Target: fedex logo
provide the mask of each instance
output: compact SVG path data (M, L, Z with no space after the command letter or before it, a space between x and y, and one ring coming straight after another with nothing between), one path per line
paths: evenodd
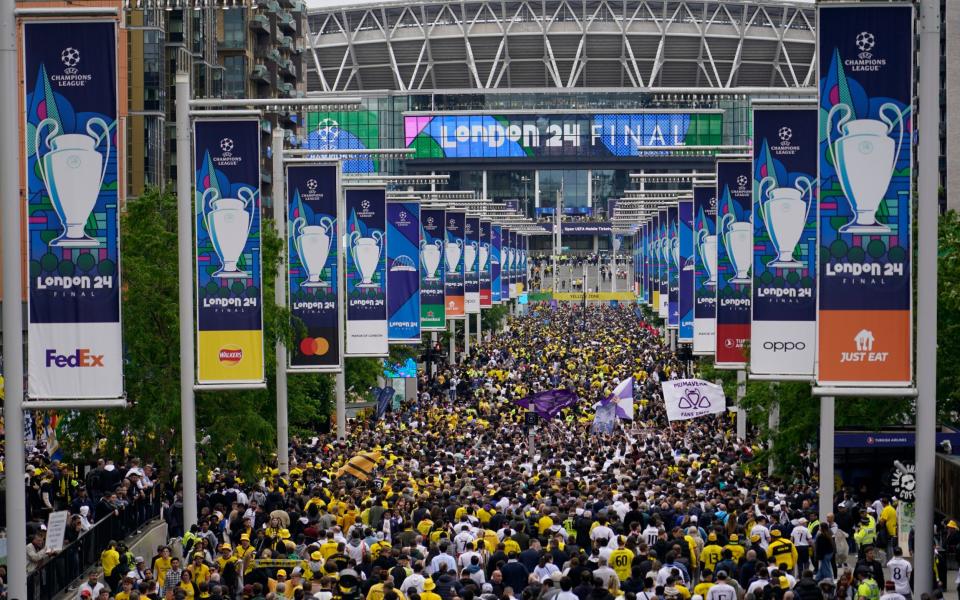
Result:
M100 354L92 354L88 348L75 349L74 353L66 355L60 354L54 349L47 349L45 354L47 367L55 366L59 368L70 367L68 368L89 367L104 367L103 361L104 355Z

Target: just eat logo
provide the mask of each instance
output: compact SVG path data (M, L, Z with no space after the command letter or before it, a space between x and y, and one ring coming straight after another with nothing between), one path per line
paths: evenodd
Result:
M100 354L92 354L88 348L77 349L71 354L64 355L58 353L56 349L46 349L46 367L55 366L59 368L96 367L104 367L103 361L104 355Z

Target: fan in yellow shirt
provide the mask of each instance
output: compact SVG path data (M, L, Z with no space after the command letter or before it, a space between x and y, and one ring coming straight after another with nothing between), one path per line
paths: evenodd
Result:
M612 551L608 560L608 563L614 570L622 583L630 577L632 563L635 555L633 551L626 547L621 537L618 548Z

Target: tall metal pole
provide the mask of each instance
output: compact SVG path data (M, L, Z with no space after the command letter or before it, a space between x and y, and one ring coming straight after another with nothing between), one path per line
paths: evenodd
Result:
M0 168L0 218L2 225L3 302L2 308L5 446L5 471L8 475L6 488L5 509L7 548L8 598L27 599L26 522L27 518L25 489L22 478L25 471L22 400L24 392L22 313L21 201L19 188L18 125L20 118L18 103L19 86L13 84L17 77L17 51L14 0L3 0L0 22L0 79L8 82L0 96L0 140L4 140Z
M463 353L464 357L468 357L470 352L470 314L466 314L464 320L464 351Z
M276 410L277 432L277 451L278 469L280 473L289 473L288 406L287 372L286 373L287 349L282 340L278 339L276 343ZM272 135L272 147L273 217L276 233L283 241L285 238L285 204L286 196L283 160L284 129L274 128ZM277 306L284 307L286 298L285 290L286 251L283 251L277 267L275 282L275 301Z
M452 319L448 321L449 341L449 349L448 364L453 365L456 363L455 349L456 345L456 321Z
M779 429L780 415L780 406L778 401L774 401L771 405L768 415L768 428L771 434L770 439L768 442L768 449L772 452L774 445L772 440L773 434ZM768 476L772 476L775 469L775 461L771 452L767 465Z
M818 516L821 522L826 522L827 514L833 512L834 488L834 438L835 398L831 396L821 397L820 418L819 463L819 500L818 504L819 512Z
M346 364L344 364L344 370L336 374L335 379L336 411L336 424L337 438L342 439L346 438L346 434L345 395L346 391L345 380L345 370Z
M183 527L186 532L197 522L197 463L194 385L195 367L194 345L193 244L192 152L189 104L191 97L190 73L179 69L175 75L176 103L176 132L177 150L176 154L177 174L176 185L178 209L178 267L179 289L180 354L181 433L182 441L182 475L184 518Z
M559 235L561 225L560 220L560 212L562 204L562 188L557 191L555 207L552 242L552 291L556 295L558 283L558 256L561 249Z
M916 475L914 589L916 595L933 591L933 538L937 368L937 270L939 206L938 202L939 124L940 0L922 0L920 7L918 109L919 113L917 169L918 173L917 356L926 358L917 361L917 374Z
M746 393L746 371L742 369L737 371L737 418L736 423L738 440L746 440L746 415L745 411L742 407L742 403Z
M481 313L478 312L476 315L476 344L479 346L482 342L482 332Z

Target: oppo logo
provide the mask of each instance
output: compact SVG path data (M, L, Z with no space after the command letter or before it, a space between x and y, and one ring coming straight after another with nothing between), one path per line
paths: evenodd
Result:
M807 345L803 342L794 342L790 341L782 342L779 341L773 342L768 341L763 344L763 348L767 350L771 350L775 352L803 351Z

